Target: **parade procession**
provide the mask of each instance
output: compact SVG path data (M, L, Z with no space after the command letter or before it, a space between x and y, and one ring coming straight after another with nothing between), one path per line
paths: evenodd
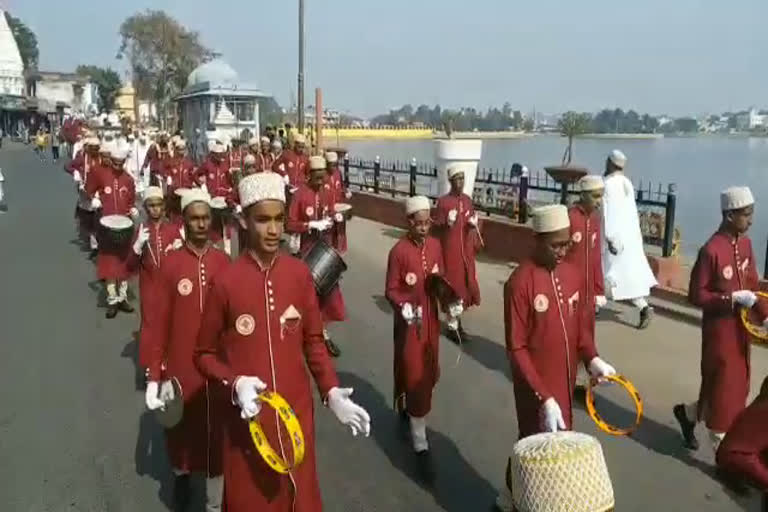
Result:
M325 98L341 105L351 89L335 80L341 58L313 77L314 105L304 105L304 0L300 0L299 99L283 109L273 94L247 80L190 30L161 10L138 11L119 26L121 71L81 64L74 73L40 71L35 35L18 19L0 9L0 15L0 124L0 330L3 334L0 427L0 512L272 512L372 511L620 512L627 511L768 512L768 261L761 205L766 190L752 167L759 158L733 158L728 172L651 187L648 174L668 172L685 158L704 166L685 136L677 140L631 110L640 126L622 131L618 108L607 131L598 131L602 117L567 111L553 121L511 109L410 107L368 119L323 107ZM557 166L543 163L566 141L566 152ZM768 146L749 139L749 148L768 159ZM574 139L585 167L572 162ZM743 149L730 140L727 155Z

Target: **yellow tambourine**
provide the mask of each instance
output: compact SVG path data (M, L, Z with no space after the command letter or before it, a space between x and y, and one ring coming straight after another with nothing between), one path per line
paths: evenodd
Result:
M764 345L768 344L768 330L764 329L761 325L756 325L750 322L749 317L750 309L745 307L741 309L740 316L745 329L753 338L753 342L757 344ZM755 292L758 297L768 298L768 293L762 292Z
M279 455L269 443L260 423L256 417L249 422L249 428L254 445L262 457L273 470L282 474L286 474L298 467L303 460L305 453L305 444L302 430L296 414L284 398L277 393L266 391L259 394L259 401L272 407L278 414L289 436L293 449L294 461L291 465Z
M586 401L587 411L589 415L601 430L609 434L619 436L625 436L630 434L636 430L641 421L643 410L642 399L634 386L629 380L622 376L618 375L613 375L602 378L606 380L617 383L625 389L635 403L636 409L636 418L633 426L626 429L621 429L608 424L602 418L596 411L594 400L593 387L596 381L595 379L591 379L587 390Z

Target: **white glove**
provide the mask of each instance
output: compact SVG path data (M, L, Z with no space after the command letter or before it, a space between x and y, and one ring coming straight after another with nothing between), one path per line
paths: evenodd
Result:
M281 163L278 167L278 168L281 172L285 172L285 165Z
M158 397L159 385L157 381L151 381L147 383L147 387L145 393L145 403L148 410L153 411L159 409L165 408L165 402Z
M404 320L409 324L413 322L415 318L413 307L410 303L407 302L402 305L401 314Z
M752 308L757 301L757 297L755 293L749 290L740 290L732 293L732 303L748 308Z
M74 170L73 175L73 179L75 183L82 183L82 177L79 171L78 170Z
M166 184L169 186L171 186L173 182L171 177L169 175L166 179Z
M164 251L166 253L171 250L177 250L181 248L183 244L182 240L180 239L175 239L172 243L167 246Z
M596 306L599 308L605 307L607 304L607 300L605 296L600 295L595 297Z
M264 391L267 387L265 383L257 377L251 376L241 376L236 379L235 384L235 388L237 404L241 409L241 418L248 420L254 417L260 412L261 406L258 396L260 392Z
M283 176L283 180L285 184L286 185L290 185L290 179L288 175L287 174Z
M540 409L540 417L544 432L557 432L558 430L565 430L566 428L560 407L554 398L548 398L542 405Z
M172 380L166 380L161 383L160 388L159 396L161 400L167 404L175 399L175 393Z
M328 219L321 219L323 220L311 221L308 224L309 228L322 232L328 230L332 226L332 222Z
M146 244L150 237L150 233L148 228L142 224L140 225L136 241L135 241L133 246L133 250L136 255L142 255L144 245Z
M327 405L342 424L350 427L354 437L359 433L364 433L367 438L370 434L370 417L367 411L358 405L349 398L353 392L353 388L342 388L334 387L328 392L327 399Z
M346 199L351 199L352 195L352 192L351 191L347 191L345 194Z
M236 212L234 213L238 215L242 214L243 209L241 205L240 204L236 204L234 211Z
M599 379L603 377L611 376L616 375L616 370L611 365L607 363L599 357L594 357L590 362L588 367L590 374L594 377Z
M448 212L447 220L449 225L453 225L457 219L458 214L457 210L453 209Z
M453 318L457 318L462 314L464 310L463 306L463 302L460 298L458 301L454 303L449 305L448 310L449 308L449 316Z
M139 212L137 208L136 207L132 207L129 211L129 215L132 219L136 220L139 216Z
M478 217L477 212L475 215L471 216L468 220L469 224L476 227L478 226Z
M336 213L334 216L334 221L338 223L340 223L344 222L344 217L342 213Z
M94 197L91 201L91 205L92 209L96 210L102 208L102 204L99 198L98 197Z

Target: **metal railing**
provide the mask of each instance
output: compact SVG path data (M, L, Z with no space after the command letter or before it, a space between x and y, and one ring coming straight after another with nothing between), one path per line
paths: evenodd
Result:
M523 224L527 223L531 205L558 202L568 203L569 198L580 195L573 184L564 188L544 172L521 174L513 173L511 169L491 168L479 168L476 176L473 200L476 209L484 213L501 215ZM377 194L388 194L392 197L417 195L419 188L429 187L429 192L422 193L434 201L438 198L432 193L433 185L437 177L437 168L430 164L415 161L383 160L377 157L373 160L351 158L347 155L344 160L344 181L347 188L351 186ZM671 183L665 188L660 184L638 182L636 186L636 199L640 212L641 227L645 243L661 247L663 256L668 257L674 255L679 247L680 237L679 230L675 229L676 185ZM549 193L554 194L555 200L540 197Z

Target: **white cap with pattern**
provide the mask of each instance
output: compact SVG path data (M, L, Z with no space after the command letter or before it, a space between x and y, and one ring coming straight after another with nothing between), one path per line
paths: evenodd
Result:
M596 175L588 175L581 178L578 183L580 191L584 192L604 189L604 181L602 176Z
M149 186L144 190L143 197L144 201L151 199L161 199L164 197L162 188L155 186Z
M337 163L338 161L338 156L337 152L329 151L325 153L325 158L328 163Z
M621 151L617 149L613 149L609 155L608 158L614 165L620 169L622 169L625 167L627 159L626 155Z
M211 198L209 194L205 191L199 188L188 189L181 197L181 207L182 211L189 205L195 202L202 202L210 206Z
M313 156L309 158L310 170L326 169L326 159L322 156Z
M419 211L426 210L431 210L431 202L429 198L425 196L415 196L405 199L405 210L407 217Z
M749 187L743 186L734 186L726 189L721 192L721 210L724 211L738 210L754 204L754 198Z
M558 204L556 205L548 205L533 209L532 214L532 222L533 228L536 233L548 233L558 231L570 227L570 222L567 208L563 205Z
M285 182L279 174L275 173L259 173L247 176L241 180L238 186L241 208L246 208L261 201L268 200L273 200L285 203Z

